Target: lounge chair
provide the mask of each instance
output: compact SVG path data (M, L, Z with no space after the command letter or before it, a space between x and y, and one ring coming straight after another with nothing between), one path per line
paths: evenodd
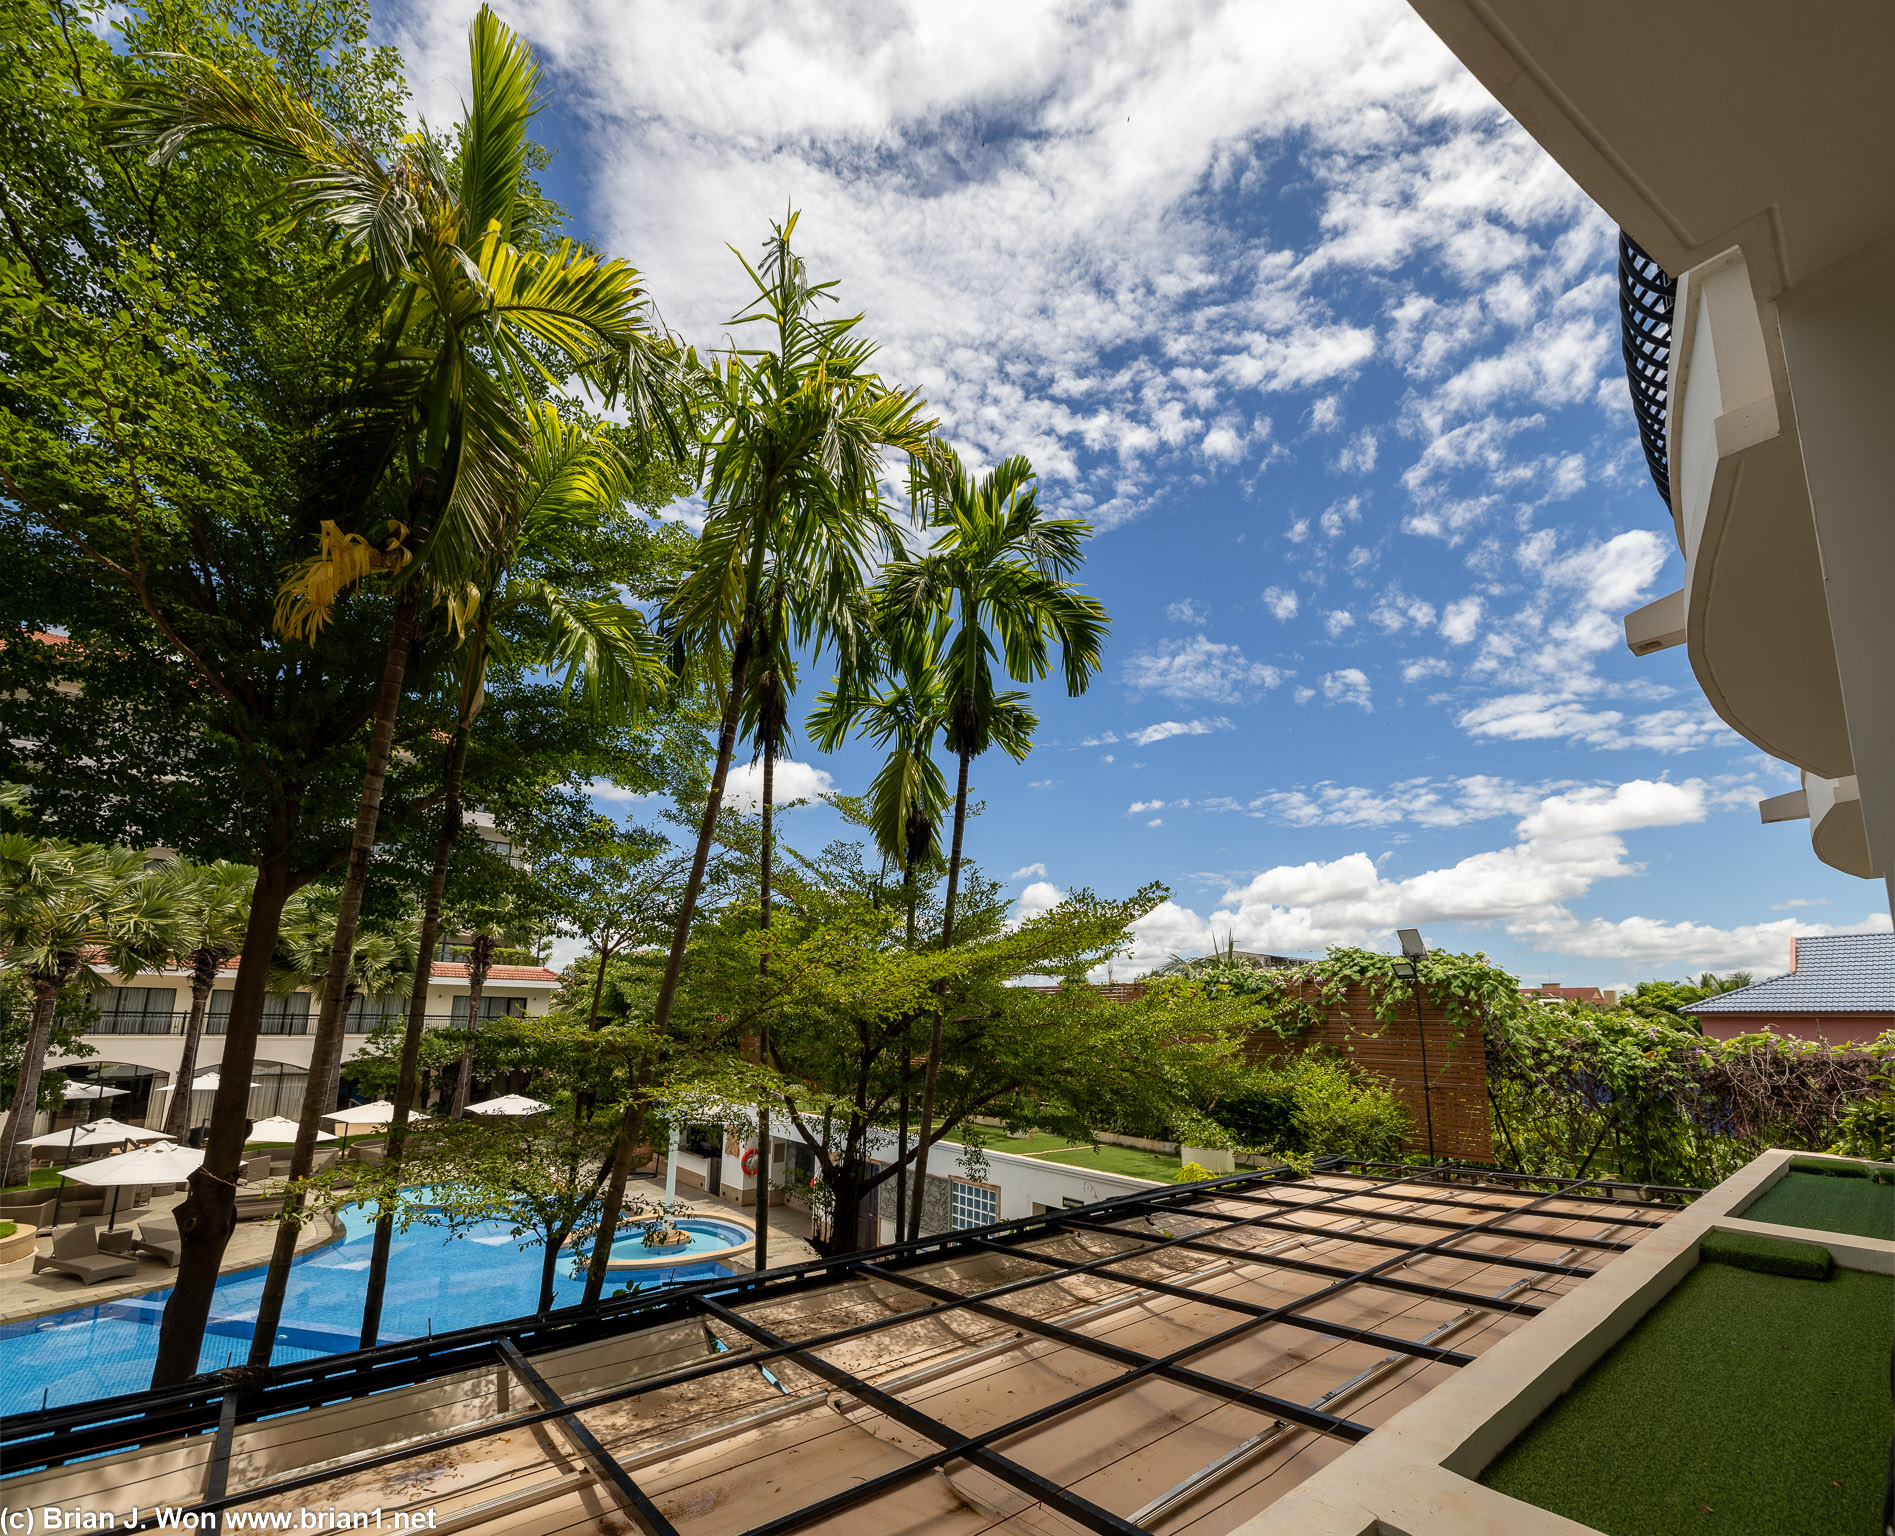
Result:
M321 1148L314 1152L312 1158L312 1171L319 1171L335 1165L339 1160L340 1154L336 1148Z
M130 1247L134 1252L148 1255L173 1268L178 1266L181 1254L181 1238L174 1216L166 1215L148 1218L138 1224L135 1238Z
M259 1182L272 1176L272 1156L267 1152L249 1157L242 1163L240 1175L246 1181Z
M277 1215L283 1210L284 1198L282 1191L253 1193L240 1191L235 1198L235 1220L242 1220L272 1217Z
M384 1161L385 1155L382 1145L367 1143L362 1143L350 1147L346 1154L348 1160L369 1164L378 1164Z
M61 1227L53 1233L51 1255L34 1255L32 1273L47 1271L68 1275L88 1285L103 1280L136 1276L138 1266L135 1257L102 1253L99 1248L97 1230L89 1224Z

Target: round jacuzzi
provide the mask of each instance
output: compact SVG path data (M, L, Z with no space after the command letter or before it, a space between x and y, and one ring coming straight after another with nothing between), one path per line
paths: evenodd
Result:
M647 1246L643 1240L648 1227L642 1226L620 1237L614 1243L607 1263L608 1270L628 1270L722 1261L754 1247L754 1230L747 1224L731 1219L693 1215L676 1220L675 1230L687 1236L683 1242Z

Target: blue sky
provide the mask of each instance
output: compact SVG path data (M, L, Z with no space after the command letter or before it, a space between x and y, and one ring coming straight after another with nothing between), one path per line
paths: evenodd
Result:
M1817 863L1799 826L1759 826L1754 802L1795 782L1710 714L1680 649L1637 660L1623 648L1620 616L1683 581L1669 518L1640 460L1617 345L1612 227L1401 3L847 4L541 4L498 7L543 52L552 96L538 129L559 151L551 182L584 234L645 270L665 321L701 347L718 345L743 289L726 241L751 251L787 204L801 208L800 246L884 345L885 372L923 390L952 440L975 463L1024 451L1042 472L1044 499L1097 525L1085 581L1114 616L1107 670L1082 700L1036 688L1043 729L1030 761L981 760L969 851L1034 911L1071 885L1119 894L1157 877L1173 888L1120 974L1217 942L1303 955L1343 942L1392 947L1394 926L1418 924L1437 947L1481 948L1528 979L1613 984L1707 968L1785 969L1791 933L1889 926L1879 890ZM464 88L466 0L385 15L410 61L418 109L449 122ZM861 750L804 764L802 786L860 790L874 765ZM799 811L791 837L815 845L835 830L832 812Z

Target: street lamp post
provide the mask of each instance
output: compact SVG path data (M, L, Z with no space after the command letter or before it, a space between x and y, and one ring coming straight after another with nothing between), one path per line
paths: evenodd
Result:
M1434 1127L1432 1116L1431 1089L1418 962L1428 953L1418 930L1401 928L1398 933L1404 956L1393 965L1395 977L1412 983L1420 1052L1428 1150L1430 1164L1437 1162Z

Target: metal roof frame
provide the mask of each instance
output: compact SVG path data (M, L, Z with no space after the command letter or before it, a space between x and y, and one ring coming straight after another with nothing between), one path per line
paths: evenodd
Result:
M197 1378L183 1386L11 1418L0 1429L0 1456L11 1475L145 1445L207 1434L216 1436L199 1515L285 1497L309 1487L537 1424L556 1430L636 1528L652 1536L678 1536L671 1522L578 1416L582 1411L785 1359L936 1445L935 1452L755 1526L744 1536L785 1536L953 1461L969 1462L1090 1531L1135 1536L1145 1528L1089 1501L996 1449L995 1445L1150 1377L1258 1412L1266 1421L1257 1445L1295 1426L1354 1444L1372 1431L1367 1424L1199 1370L1187 1362L1263 1327L1280 1324L1391 1351L1356 1381L1407 1359L1459 1367L1475 1355L1308 1315L1308 1309L1353 1287L1372 1286L1483 1312L1530 1316L1543 1309L1510 1294L1542 1277L1583 1279L1595 1270L1567 1259L1629 1247L1613 1238L1536 1231L1509 1224L1535 1212L1622 1228L1662 1224L1636 1212L1678 1209L1648 1195L1586 1196L1591 1181L1519 1178L1517 1191L1489 1172L1323 1161L1317 1174L1352 1181L1347 1189L1307 1185L1288 1167L1250 1171L784 1269L697 1284L254 1373L235 1371ZM825 1347L951 1311L974 1314L1121 1366L1121 1372L979 1434L967 1435L817 1353ZM225 1471L237 1425L499 1364L510 1371L536 1406L319 1469L228 1492ZM1007 1297L1080 1274L1228 1311L1234 1321L1166 1355L1149 1355L1003 1304ZM718 1348L703 1359L574 1398L561 1398L533 1365L532 1356L689 1319L701 1323ZM787 1338L737 1309L857 1279L913 1293L919 1305L800 1339ZM1271 1307L1117 1268L1174 1248L1325 1280L1283 1305ZM1521 1271L1521 1278L1496 1295L1398 1277L1392 1272L1433 1255ZM1037 1265L1040 1271L962 1294L909 1271L959 1257L1003 1256ZM1039 1252L1025 1243L1063 1234L1110 1235L1127 1246L1085 1261ZM1380 1261L1352 1268L1289 1255L1314 1238L1390 1250ZM1464 1245L1477 1237L1567 1248L1558 1262ZM1415 1226L1441 1235L1419 1242L1362 1230L1374 1224ZM1284 1218L1299 1211L1351 1218L1344 1226L1302 1225ZM1377 1196L1429 1209L1419 1216L1371 1208ZM1181 1217L1212 1225L1177 1234L1160 1224ZM730 1350L714 1337L713 1324L751 1342ZM1252 1215L1210 1209L1214 1199L1262 1208ZM1283 1240L1248 1248L1234 1240L1247 1233ZM1484 1201L1456 1176L1488 1182Z

